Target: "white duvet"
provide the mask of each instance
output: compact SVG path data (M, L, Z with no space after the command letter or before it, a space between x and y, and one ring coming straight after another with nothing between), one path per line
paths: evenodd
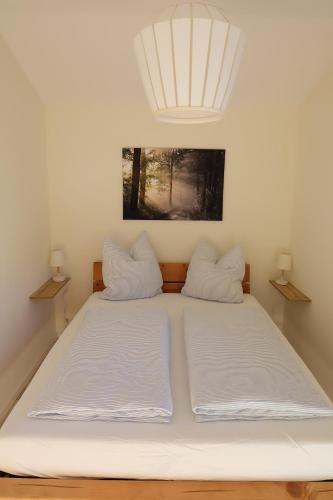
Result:
M205 309L189 307L184 311L184 323L192 408L197 421L226 420L297 419L333 416L333 406L309 371L268 316L263 309L243 305L240 309L237 305L232 308L219 310L216 308L209 311Z
M28 416L46 419L75 420L105 420L151 422L169 422L172 415L172 403L169 368L170 332L167 312L160 308L133 308L129 315L127 311L105 310L96 307L87 312L80 326L78 333L64 357L49 380L43 393L28 414Z

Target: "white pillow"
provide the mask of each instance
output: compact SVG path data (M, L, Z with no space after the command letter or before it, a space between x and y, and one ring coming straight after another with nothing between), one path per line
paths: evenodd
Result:
M186 281L181 293L188 296L219 302L238 303L243 302L243 293L242 282L245 271L245 264L241 247L238 245L233 248L226 254L219 258L214 248L208 241L201 240L192 256L187 274Z
M153 249L151 245L146 232L142 232L128 252L116 243L110 240L104 242L103 251L103 280L106 288L102 293L101 298L111 300L125 300L151 297L158 294L162 293L161 287L163 283L161 272Z

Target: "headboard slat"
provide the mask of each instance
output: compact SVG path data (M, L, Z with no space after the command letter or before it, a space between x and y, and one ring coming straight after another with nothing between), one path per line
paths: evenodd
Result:
M163 279L163 291L167 293L180 293L186 279L186 275L188 267L188 263L160 263L160 267ZM98 261L93 263L93 292L101 291L105 288L102 275L102 262ZM244 293L250 293L250 265L246 263L244 278L242 284Z

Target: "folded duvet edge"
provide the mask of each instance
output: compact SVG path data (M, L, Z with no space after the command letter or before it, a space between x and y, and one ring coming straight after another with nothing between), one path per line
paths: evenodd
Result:
M285 401L284 404L287 409L277 408L275 403L271 401L249 401L220 404L214 407L211 405L199 405L192 408L193 412L197 418L210 420L218 418L222 420L225 419L232 419L236 413L245 419L276 419L280 418L287 419L329 417L333 417L333 407L321 408L309 405L307 406L293 403L292 401Z
M271 412L265 407L257 407L257 411L253 408L247 411L243 410L228 409L214 412L205 412L205 410L201 408L197 409L193 409L194 417L197 422L223 421L234 420L246 420L250 421L263 420L296 420L318 418L325 418L333 416L333 409L325 409L319 410L314 408L312 413L309 411L305 412L300 409L292 412L290 410L278 410L274 407Z
M49 419L55 420L84 421L106 421L115 422L119 421L130 422L157 423L167 423L171 422L172 414L163 416L164 415L156 416L137 416L125 415L121 416L111 415L102 415L101 413L92 415L83 416L82 414L72 415L67 414L47 413L30 412L28 415L29 417L48 420Z
M142 410L122 411L107 411L99 409L94 410L88 409L84 410L76 407L71 408L60 408L56 411L31 410L28 414L29 417L44 419L67 420L80 420L84 421L86 420L91 421L95 420L108 421L124 421L147 422L170 422L172 417L172 411L161 409Z

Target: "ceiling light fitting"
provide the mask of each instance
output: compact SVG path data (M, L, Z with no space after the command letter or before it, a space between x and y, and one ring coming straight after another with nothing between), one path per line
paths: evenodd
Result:
M239 28L231 24L217 8L211 5L196 3L182 3L168 8L158 20L138 33L134 41L136 54L146 94L152 110L157 119L165 122L186 124L212 122L220 119L228 103L239 66L244 44L244 37Z

